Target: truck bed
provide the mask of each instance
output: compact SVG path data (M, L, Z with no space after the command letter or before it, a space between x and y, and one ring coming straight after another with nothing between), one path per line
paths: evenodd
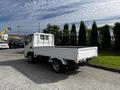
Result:
M48 47L61 48L89 48L89 46L43 46L44 47ZM38 46L41 47L42 47L42 46Z
M52 47L59 48L86 48L84 47L88 48L85 46L54 46Z
M79 46L81 47L75 46L47 46L41 47L42 46L38 47L34 47L34 51L35 53L33 54L38 55L44 56L55 57L69 60L73 60L77 62L82 61L87 59L92 58L97 56L97 47L83 47Z

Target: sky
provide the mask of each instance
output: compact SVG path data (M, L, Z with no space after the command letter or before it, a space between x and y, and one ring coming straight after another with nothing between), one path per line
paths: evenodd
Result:
M74 23L76 24L77 28L79 28L80 22L81 20L85 21L85 23L88 27L92 26L93 20L96 20L97 24L97 25L112 24L120 21L120 0L0 0L0 30L5 27L8 26L12 28L11 33L26 33L30 33L37 32L39 28L38 27L39 25L41 30L46 27L47 23L54 24L61 26L61 27L66 23L70 24L70 25ZM19 32L18 31L18 25L19 27Z

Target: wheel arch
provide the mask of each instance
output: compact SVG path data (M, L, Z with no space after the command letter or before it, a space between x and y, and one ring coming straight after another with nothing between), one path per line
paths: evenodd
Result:
M33 57L34 53L32 52L27 52L27 57L30 55L32 55Z
M61 61L63 65L67 65L67 64L66 60L62 59L63 58L54 57L50 57L49 62L51 63L55 60L57 60Z

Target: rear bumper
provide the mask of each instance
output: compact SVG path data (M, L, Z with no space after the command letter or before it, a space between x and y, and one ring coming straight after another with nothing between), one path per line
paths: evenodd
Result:
M95 56L93 57L85 58L78 60L76 60L77 65L78 64L83 63L89 62L87 61L94 59L92 58L97 58Z
M87 64L89 60L93 59L91 58L87 59L83 59L78 61L72 60L66 60L66 65L63 65L66 67L70 69L78 69L80 67L78 66L83 66Z

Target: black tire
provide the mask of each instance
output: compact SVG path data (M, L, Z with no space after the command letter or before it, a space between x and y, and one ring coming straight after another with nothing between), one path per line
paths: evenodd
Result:
M52 65L51 63L53 71L57 73L63 72L64 70L64 66L60 60L53 60Z
M69 60L67 66L67 70L73 71L79 69L78 65L73 61L71 60Z
M33 63L35 62L35 60L33 56L33 53L28 53L27 58L28 62Z

